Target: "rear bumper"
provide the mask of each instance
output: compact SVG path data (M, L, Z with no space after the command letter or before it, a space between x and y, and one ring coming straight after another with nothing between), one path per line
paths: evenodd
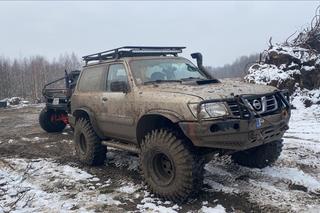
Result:
M192 141L195 146L200 147L217 148L235 150L244 150L273 141L281 139L284 133L288 128L288 122L291 114L283 111L282 113L263 117L263 118L267 119L262 122L260 127L256 126L257 119L256 118L248 120L242 119L215 120L195 122L180 122L179 125L187 137Z
M66 103L60 103L57 105L55 105L51 103L46 103L46 107L49 109L59 110L68 111L69 109L69 105Z

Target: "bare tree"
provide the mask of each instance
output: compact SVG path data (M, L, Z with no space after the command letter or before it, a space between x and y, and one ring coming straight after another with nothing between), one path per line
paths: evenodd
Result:
M44 85L50 81L63 76L65 70L69 71L81 68L81 63L79 59L74 52L70 54L65 53L65 54L59 56L58 60L54 59L52 61L48 61L45 57L39 55L27 58L28 57L10 60L10 58L0 57L0 99L15 96L26 98L31 100L35 100L41 98L41 92Z
M208 67L209 70L215 77L220 78L242 77L244 77L247 73L248 68L248 64L250 64L257 61L259 58L259 54L251 54L253 55L246 56L242 56L238 58L231 64L227 64L221 67Z

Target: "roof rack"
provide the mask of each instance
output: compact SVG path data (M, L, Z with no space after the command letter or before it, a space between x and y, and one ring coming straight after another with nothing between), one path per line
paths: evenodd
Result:
M165 47L145 46L126 46L118 48L109 50L88 55L82 57L86 64L87 65L89 61L99 61L111 59L118 59L124 57L129 57L148 56L161 56L172 55L177 57L178 53L182 53L182 49L186 48L184 47Z

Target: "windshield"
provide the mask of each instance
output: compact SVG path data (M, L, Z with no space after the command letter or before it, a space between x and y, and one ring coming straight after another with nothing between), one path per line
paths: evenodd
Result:
M198 68L193 65L192 63L187 60L179 58L178 59L172 58L170 59L151 59L135 60L131 61L130 65L131 67L132 73L138 85L139 84L144 84L150 82L174 82L186 80L191 79L206 79L206 77L200 72Z

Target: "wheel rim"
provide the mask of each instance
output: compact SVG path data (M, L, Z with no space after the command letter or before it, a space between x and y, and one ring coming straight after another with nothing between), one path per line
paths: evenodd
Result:
M86 153L87 149L86 139L84 135L82 133L80 136L79 144L80 150L82 153Z
M164 186L169 185L174 177L175 171L175 167L174 169L173 163L169 158L168 156L162 153L158 153L156 154L155 154L151 162L154 173L154 178L157 183L162 186Z

